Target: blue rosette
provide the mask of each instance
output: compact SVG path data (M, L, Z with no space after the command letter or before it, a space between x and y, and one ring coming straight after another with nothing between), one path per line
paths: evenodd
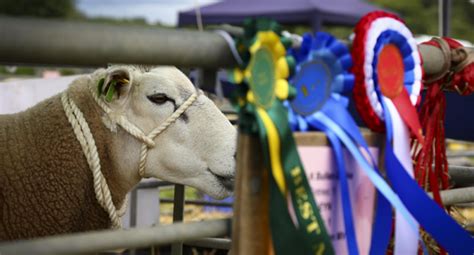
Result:
M354 221L352 217L352 206L350 201L348 183L343 153L343 148L347 150L375 186L379 195L405 215L408 222L412 219L404 205L379 173L376 162L372 155L355 122L347 110L348 100L343 94L351 91L354 85L354 75L349 71L352 66L352 58L346 46L329 34L322 32L317 32L314 37L310 34L304 34L301 47L288 51L296 60L295 73L290 80L291 85L295 87L297 92L292 101L286 101L285 105L288 109L290 125L294 131L300 132L318 130L325 132L332 146L339 177L345 230L346 230L347 245L349 254L358 254L357 241L354 228ZM391 218L391 209L389 205L383 210L377 210L376 221L380 218ZM375 237L372 246L382 242ZM411 225L416 229L416 222L411 221Z
M292 49L290 52L294 57L296 61L295 75L289 80L298 92L296 96L290 103L289 110L294 120L291 124L295 130L302 131L308 130L307 122L304 118L320 110L331 96L335 96L347 103L347 99L338 96L352 90L354 83L354 77L349 71L352 65L352 61L351 56L346 46L341 43L328 33L318 32L314 38L309 33L304 35L300 49Z

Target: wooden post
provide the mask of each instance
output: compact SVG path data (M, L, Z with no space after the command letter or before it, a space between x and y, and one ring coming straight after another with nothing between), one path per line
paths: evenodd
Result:
M232 249L231 251L233 255L264 255L273 254L270 231L269 220L269 174L264 165L264 161L261 146L258 137L240 133L238 140L237 165L234 208L232 243ZM300 146L329 146L329 141L323 132L309 132L307 133L294 133L296 142ZM374 133L364 131L363 136L370 146L375 146L380 147L381 136Z
M265 255L270 254L271 245L270 240L268 209L269 205L268 196L269 179L268 172L264 168L264 161L260 143L258 137L240 133L238 140L237 165L234 208L234 215L232 239L232 254L237 255L243 254L248 255Z

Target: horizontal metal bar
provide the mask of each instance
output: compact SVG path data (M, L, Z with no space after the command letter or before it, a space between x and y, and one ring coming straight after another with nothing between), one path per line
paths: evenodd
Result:
M449 165L449 174L450 178L454 185L458 187L463 186L474 186L474 167L460 166Z
M461 151L451 152L447 152L447 156L448 158L463 157L474 157L474 151L470 150L472 151Z
M457 139L446 138L446 142L449 143L456 143L468 145L472 145L470 146L474 145L474 143L470 141L459 140ZM472 50L474 51L474 47Z
M456 204L474 202L474 187L467 187L465 188L460 188L448 190L441 191L440 193L442 201L444 205L452 205ZM432 197L432 193L428 193L428 195Z
M148 189L162 187L172 186L175 184L170 182L164 181L149 181L147 182L143 182L138 184L135 188L136 189Z
M58 20L0 17L0 62L11 64L25 64L85 66L90 67L105 66L110 63L161 65L174 65L184 67L200 67L214 69L221 67L231 67L237 65L225 40L221 35L213 32L179 29L171 29L126 25L116 25Z
M200 239L194 240L184 242L184 245L190 246L207 248L225 250L230 250L231 248L232 242L230 239L222 238L204 238Z
M184 203L186 204L199 205L208 206L227 207L232 207L233 205L233 203L225 202L209 201L197 200L185 200ZM174 203L174 200L169 198L160 198L160 202L163 203Z
M185 67L200 67L210 69L215 69L223 67L236 67L237 63L234 58L225 39L217 33L206 31L197 31L181 29L170 29L124 25L116 25L41 19L2 17L0 22L0 62L7 64L66 65L96 67L114 63L162 65L173 65ZM419 49L423 59L423 67L425 74L429 75L438 73L442 70L444 63L443 55L439 49L428 45L419 45Z
M34 254L38 255L45 254L68 254L91 253L114 249L147 247L147 246L168 244L177 241L187 241L207 237L213 237L229 235L230 229L230 219L220 219L189 223L181 223L168 225L164 225L148 228L138 228L126 230L117 230L113 231L109 230L56 236L24 241L18 241L7 243L0 243L0 254L5 255L9 255Z

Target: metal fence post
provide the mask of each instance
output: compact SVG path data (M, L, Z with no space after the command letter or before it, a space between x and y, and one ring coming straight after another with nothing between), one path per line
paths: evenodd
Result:
M184 210L184 202L185 192L184 194L185 189L184 185L177 184L175 185L174 198L173 219L173 223L180 222L182 222L184 217L183 218ZM183 249L183 242L179 242L173 243L171 249L171 254L174 255L182 255Z
M136 227L137 223L137 216L138 190L136 187L135 189L133 189L130 195L130 226L131 228ZM130 255L135 255L136 253L136 249L130 249Z

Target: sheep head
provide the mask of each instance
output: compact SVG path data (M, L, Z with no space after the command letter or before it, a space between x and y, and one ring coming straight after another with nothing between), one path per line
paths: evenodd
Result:
M171 115L194 93L198 94L197 98L189 108L172 124L153 140L157 146L149 148L145 168L145 177L152 177L176 183L192 186L216 198L223 198L232 194L235 166L236 130L210 99L200 92L196 90L191 82L184 74L174 67L160 67L145 71L132 66L117 66L95 73L92 82L96 82L98 91L104 101L112 111L104 118L104 122L115 134L111 142L111 157L116 170L132 182L138 178L138 167L141 147L143 143L123 130L117 127L115 119L123 116L140 129L147 134L165 121Z

